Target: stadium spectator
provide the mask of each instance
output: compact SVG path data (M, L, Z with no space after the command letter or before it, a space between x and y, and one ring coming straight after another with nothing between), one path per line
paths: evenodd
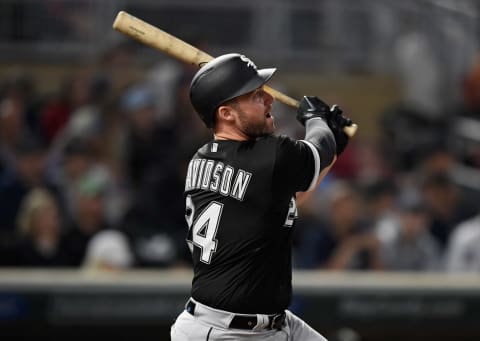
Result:
M352 185L341 182L337 182L330 185L328 189L328 201L326 205L326 215L321 224L312 226L303 233L302 240L298 247L298 266L306 268L319 268L329 270L362 270L373 269L377 270L382 268L379 255L379 241L371 232L366 229L362 221L361 214L362 209L359 195Z
M109 227L106 220L105 197L108 187L108 179L105 174L99 170L92 169L83 175L75 184L73 188L73 198L72 202L73 206L73 221L66 234L66 247L73 266L79 266L83 263L88 243L96 233Z
M60 83L58 93L47 99L41 111L41 122L43 133L48 143L52 143L69 121L73 112L80 107L86 105L89 100L88 76L83 72L67 77Z
M105 230L99 232L91 238L87 246L86 254L82 265L85 270L116 271L125 270L134 266L134 256L130 248L129 240L127 238L122 232L115 230Z
M94 167L94 160L91 149L89 147L87 141L81 138L73 138L57 150L50 149L50 154L47 169L47 182L54 189L61 207L63 218L68 226L74 221L73 207L73 200L74 186L90 169Z
M382 221L387 220L393 215L396 208L396 203L395 201L397 193L397 187L392 176L387 178L381 178L373 179L361 185L362 200L364 203L364 218L367 226L374 227L381 223Z
M131 205L123 225L123 229L133 241L134 249L140 266L170 266L176 263L178 259L184 252L184 204L182 196L174 193L182 193L183 183L180 179L178 170L179 164L177 136L174 128L169 121L159 121L156 116L156 103L150 89L144 84L137 84L127 90L122 99L121 106L127 118L127 128L124 148L124 166L126 181L130 191Z
M102 151L105 142L103 139L105 131L100 112L93 106L86 106L77 110L54 142L50 147L48 161L48 181L56 190L64 207L65 215L70 224L72 219L73 193L77 183L87 172L103 173L108 180L108 189L105 194L106 208L106 220L112 224L118 224L124 214L125 197L121 187L121 178L117 176L110 164L106 162L102 156Z
M429 217L425 206L419 193L414 190L407 190L399 196L397 207L397 213L382 221L375 227L376 233L381 244L381 257L385 270L396 271L436 271L441 269L441 250L439 245L435 238L430 234L429 227Z
M459 273L463 272L480 273L480 215L472 217L456 226L450 238L446 253L446 271L454 273Z
M457 114L451 118L451 129L449 138L451 151L455 156L456 163L452 173L455 183L459 184L467 195L472 198L472 201L477 202L480 198L480 189L478 185L480 182L480 59L478 55L471 69L464 77L462 85L462 101L455 107L451 110Z
M459 187L454 184L450 176L446 173L425 174L422 183L422 189L423 195L431 221L429 229L431 233L437 240L443 251L447 243L450 235L457 224L471 216L475 213L473 204L463 197Z
M38 187L31 190L22 201L17 218L17 226L19 234L19 240L11 248L9 265L23 267L63 267L71 265L63 242L61 220L58 206L52 194L48 192L45 188Z
M4 132L8 133L11 137L22 137L25 135L31 136L43 141L43 135L39 118L39 111L41 107L43 99L39 98L35 90L34 78L26 71L21 70L16 72L16 74L7 78L0 88L0 96L5 102L9 103L16 112L17 117L20 124L16 127L9 126L5 127ZM15 128L21 128L20 130L16 130Z
M42 143L35 139L24 137L16 142L13 147L11 157L8 163L0 173L0 234L4 233L9 234L15 230L15 221L21 202L26 194L33 188L42 185L44 181L45 169L45 148Z
M0 163L1 169L5 170L13 163L15 146L25 137L29 137L32 135L24 125L24 106L22 102L8 98L0 99Z

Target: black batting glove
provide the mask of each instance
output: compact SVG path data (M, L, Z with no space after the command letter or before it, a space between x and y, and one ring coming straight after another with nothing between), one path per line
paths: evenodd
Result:
M353 122L348 118L342 115L343 112L341 108L334 104L330 109L330 114L328 120L327 118L327 123L332 131L334 135L336 143L336 155L339 156L343 152L347 145L349 141L349 137L343 130L344 127L352 125Z
M296 118L304 127L306 121L312 118L319 117L327 122L330 115L330 107L324 102L317 97L313 96L303 96L299 104L299 108L297 110L297 114Z

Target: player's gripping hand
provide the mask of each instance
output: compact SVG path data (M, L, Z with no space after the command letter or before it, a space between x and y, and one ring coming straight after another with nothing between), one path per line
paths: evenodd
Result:
M318 117L322 118L324 120L328 123L328 118L330 115L330 108L327 104L322 101L317 97L313 96L303 96L299 104L299 108L297 110L297 114L296 118L304 127L306 121L313 118Z
M349 141L349 136L345 133L343 129L344 127L352 125L353 122L348 118L342 115L343 112L341 108L334 104L330 109L330 113L328 117L327 122L334 135L336 143L336 151L337 157L343 152L347 145Z
M297 112L297 119L303 126L307 120L315 117L319 117L325 120L334 135L336 143L336 156L340 155L346 147L349 141L349 137L343 130L344 127L352 124L352 121L348 118L342 115L343 111L336 105L330 106L315 96L304 96L300 102Z

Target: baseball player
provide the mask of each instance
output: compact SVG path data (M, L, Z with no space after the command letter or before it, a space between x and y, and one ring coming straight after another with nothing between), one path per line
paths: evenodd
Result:
M226 54L207 63L195 74L190 86L190 99L197 112L208 127L213 129L214 139L200 148L190 161L185 182L186 218L189 227L187 241L193 256L194 272L190 299L170 330L172 341L222 340L326 340L320 334L288 310L292 294L292 265L291 261L292 231L297 216L296 193L313 189L348 143L348 137L341 129L352 122L341 115L339 107L331 108L316 97L302 97L296 118L306 127L305 139L297 141L285 136L274 136L274 119L271 112L274 98L263 90L263 86L272 76L276 69L258 69L251 60L240 54Z

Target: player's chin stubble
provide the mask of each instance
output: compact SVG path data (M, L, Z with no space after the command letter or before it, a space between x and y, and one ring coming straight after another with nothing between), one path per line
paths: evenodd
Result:
M241 128L244 133L252 139L260 137L268 136L273 134L275 129L275 125L273 117L266 119L253 122L253 121L247 119L246 115L243 113L239 114L240 120Z

